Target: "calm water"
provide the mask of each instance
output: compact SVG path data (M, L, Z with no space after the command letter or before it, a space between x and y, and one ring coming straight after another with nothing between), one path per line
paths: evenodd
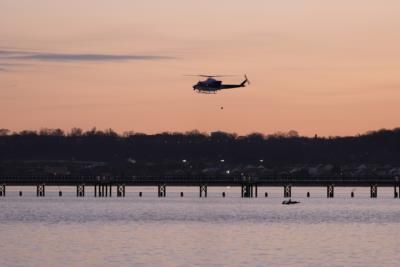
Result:
M398 266L400 259L400 199L393 199L392 189L379 188L379 199L369 199L369 188L336 188L334 199L325 199L325 188L293 189L294 198L303 203L290 206L281 205L282 188L261 188L259 195L263 196L267 189L269 198L241 199L238 188L209 188L209 199L198 199L198 188L168 188L167 198L161 199L156 198L154 188L129 188L125 199L111 199L93 199L91 191L87 187L87 198L77 199L73 188L46 188L46 197L39 199L34 196L34 188L24 188L24 197L17 197L18 188L7 188L7 197L0 199L0 266ZM349 198L351 190L355 190L355 199ZM178 197L180 190L185 192L185 198ZM307 191L311 192L311 199L304 198ZM144 197L138 198L138 191L144 191ZM63 190L63 197L57 197L58 190ZM226 198L221 197L222 190L228 194Z

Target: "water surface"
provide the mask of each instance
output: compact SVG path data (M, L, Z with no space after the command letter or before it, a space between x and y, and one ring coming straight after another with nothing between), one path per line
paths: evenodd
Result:
M325 199L326 190L322 188L296 189L293 193L295 199L300 200L301 204L289 206L281 205L282 188L260 189L259 196L264 196L264 191L268 190L269 198L241 199L238 188L211 188L207 199L198 199L198 188L167 188L167 198L156 198L154 188L128 188L126 198L95 199L88 188L86 198L76 198L74 188L46 188L46 198L35 198L33 189L24 188L24 197L17 197L19 188L7 189L7 197L0 199L0 266L233 266L398 266L400 242L400 199L393 199L392 189L379 189L378 199L368 199L368 188L338 188L334 199ZM354 189L357 197L351 199L349 193ZM144 197L138 198L138 191L143 191ZM221 198L221 191L226 192L227 198ZM63 197L58 197L58 190L63 190ZM307 191L311 192L311 198L305 198ZM179 195L181 190L186 194L182 199Z

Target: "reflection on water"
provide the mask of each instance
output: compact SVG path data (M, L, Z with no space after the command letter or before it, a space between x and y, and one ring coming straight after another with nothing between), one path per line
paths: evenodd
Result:
M7 198L0 198L0 266L213 266L389 266L397 266L400 259L398 251L400 244L400 199L393 199L393 189L379 189L378 199L369 199L369 188L355 188L356 198L350 199L350 193L354 188L336 188L334 199L326 199L325 188L293 188L294 198L303 203L290 206L281 205L282 188L262 188L258 194L264 196L264 191L268 191L269 198L241 199L238 188L209 188L209 199L198 199L198 188L168 188L167 198L155 198L155 188L129 188L125 199L94 199L88 188L86 198L77 199L73 188L46 188L46 198L33 198L34 190L23 188L25 195L21 198L16 195L20 188L7 188ZM57 190L63 190L63 197L58 197ZM226 192L227 198L221 198L221 192ZM138 197L138 191L143 191L143 198ZM180 191L185 191L185 197L180 198ZM306 198L306 192L310 192L312 197Z

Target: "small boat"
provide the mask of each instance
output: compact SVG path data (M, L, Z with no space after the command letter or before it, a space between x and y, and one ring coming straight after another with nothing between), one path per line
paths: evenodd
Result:
M284 205L288 205L301 203L298 201L292 201L290 198L289 200L285 200L281 203Z

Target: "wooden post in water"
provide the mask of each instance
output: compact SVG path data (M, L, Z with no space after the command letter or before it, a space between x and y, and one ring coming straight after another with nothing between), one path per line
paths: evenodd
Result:
M204 193L204 197L207 198L207 186L206 184L202 184L201 186L200 184L199 197L202 198L203 196Z
M244 198L249 198L258 197L258 186L255 184L249 183L245 183L241 185L241 197Z
M117 186L117 197L125 197L125 185L120 185L122 184L118 185Z
M0 197L5 197L6 195L6 186L7 185L3 184L1 185L0 186Z
M41 184L37 185L37 197L44 197L45 195L45 184Z
M291 198L291 185L284 185L284 198Z
M327 188L327 198L334 198L334 185L332 184L330 185L328 185Z
M166 197L166 185L164 184L160 184L162 185L158 185L158 197Z
M373 198L377 198L377 185L375 184L376 185L371 185L370 188L370 197Z
M80 184L76 186L76 193L77 197L84 197L85 195L85 186L84 184Z
M241 187L241 197L244 198L248 198L250 197L250 193L249 191L250 189L248 184L246 183L244 184L242 184Z

